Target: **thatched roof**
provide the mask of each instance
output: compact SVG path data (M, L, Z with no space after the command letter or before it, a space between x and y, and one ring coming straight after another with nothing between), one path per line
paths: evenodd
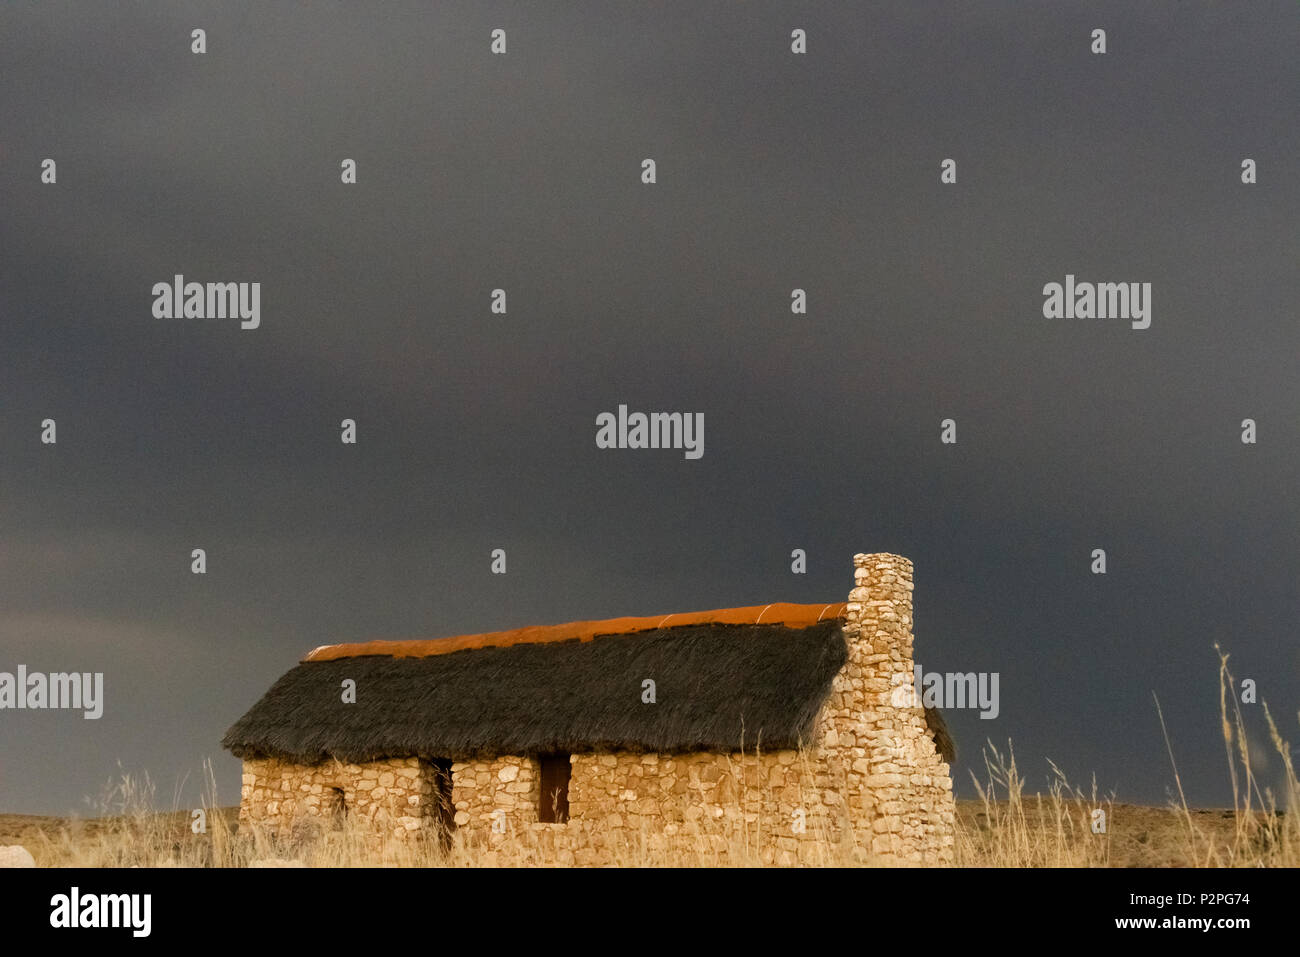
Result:
M955 743L949 732L941 712L937 708L925 707L924 714L928 730L933 738L938 752L947 764L952 765L956 762L957 751Z
M357 762L400 756L464 759L501 755L615 751L672 752L786 749L812 743L816 718L847 655L842 626L843 605L819 606L761 606L669 618L621 619L431 641L330 646L316 650L282 677L226 734L221 744L241 758L276 757L310 765L328 757ZM356 681L356 703L342 703L342 681ZM644 681L654 681L655 703L643 703ZM783 624L753 623L762 615L780 620ZM623 630L608 634L598 628L617 624Z

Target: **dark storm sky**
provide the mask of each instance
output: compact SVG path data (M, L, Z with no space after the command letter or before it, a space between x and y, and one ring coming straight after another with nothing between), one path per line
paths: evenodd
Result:
M915 561L917 657L928 670L999 672L1001 715L950 712L963 794L985 739L1012 745L1032 790L1047 785L1051 757L1077 785L1160 804L1173 781L1151 693L1159 695L1189 801L1206 805L1231 800L1218 716L1216 640L1300 741L1300 507L1297 503L1300 261L1300 10L1284 3L909 4L597 3L5 4L0 30L0 670L105 672L106 714L0 711L0 812L79 811L119 769L153 778L161 805L194 806L202 760L213 758L222 803L238 802L239 763L218 747L222 732L310 647L361 638L435 636L560 621L768 602L844 600L856 551L895 551ZM594 417L623 403L632 409L704 412L706 453L597 450ZM151 286L179 272L196 281L261 281L262 324L153 318ZM1065 278L1152 282L1153 322L1044 319L1042 286ZM790 315L792 288L808 290L809 315ZM488 573L493 547L508 550L508 575ZM808 55L789 53L791 28L808 30ZM488 53L494 27L508 30L508 55ZM790 574L791 549L808 550L808 575ZM343 417L358 420L358 445L338 441ZM940 185L939 163L958 160L958 185ZM339 183L342 159L358 160L359 184ZM208 575L189 573L193 547L207 549ZM1109 574L1089 573L1091 549L1107 550ZM1240 184L1242 158L1258 161L1259 184ZM507 289L508 315L489 314L494 287ZM191 28L207 29L208 53L190 54ZM659 183L640 184L642 158L657 159ZM938 441L944 417L958 421L957 446ZM1108 54L1089 52L1092 28L1107 29ZM43 158L58 161L58 185L40 184ZM45 417L57 419L58 445L39 443ZM1244 417L1258 421L1258 445L1240 443ZM1279 770L1263 749L1265 784ZM1263 743L1259 707L1246 715Z

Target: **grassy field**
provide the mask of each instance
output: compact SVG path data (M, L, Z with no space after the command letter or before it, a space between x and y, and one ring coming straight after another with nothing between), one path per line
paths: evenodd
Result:
M1257 814L1253 825L1242 827L1233 809L1184 810L1109 804L1107 833L1093 835L1088 814L1056 803L1050 794L1020 800L958 801L958 866L1107 866L1114 867L1217 866L1295 866L1294 843L1288 852L1277 846L1284 820ZM41 866L248 866L258 860L296 860L307 866L493 866L534 865L543 861L543 850L525 836L501 850L486 853L458 846L445 856L433 846L376 846L361 834L334 833L291 844L277 844L238 835L235 807L210 812L208 835L191 834L189 812L143 813L79 820L19 815L0 815L0 844L23 844ZM640 866L710 866L721 863L714 852L658 851L647 841L645 846L627 848L621 862ZM760 863L740 846L729 854L736 865ZM826 865L864 863L860 858L827 856Z

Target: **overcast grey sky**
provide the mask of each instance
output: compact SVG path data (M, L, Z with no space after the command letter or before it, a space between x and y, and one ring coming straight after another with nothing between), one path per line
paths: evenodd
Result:
M435 636L570 620L847 596L855 551L893 551L914 560L916 654L927 670L999 672L1000 716L950 712L963 794L985 738L1012 744L1033 790L1047 784L1049 756L1075 781L1128 800L1163 803L1173 782L1152 696L1158 694L1189 800L1206 805L1231 800L1218 719L1216 640L1300 743L1298 399L1300 9L1284 3L509 4L487 3L4 4L0 28L0 671L104 671L105 715L0 710L0 813L80 811L121 765L192 807L202 760L214 759L222 801L238 802L239 763L219 748L220 735L303 653L319 644L379 637ZM705 455L596 449L594 417L618 407L704 413ZM179 273L198 281L260 281L262 324L153 318L151 287ZM1152 283L1152 321L1044 319L1042 287L1070 273L1084 280ZM508 575L489 574L493 547L507 549ZM358 445L339 443L342 418L358 421ZM790 314L793 288L808 290L808 316ZM808 574L790 574L791 549L807 549ZM508 54L490 55L489 32L507 30ZM940 184L940 161L958 160L958 184ZM189 573L193 547L207 549L208 574ZM957 445L939 443L941 419L957 420ZM1092 548L1107 550L1108 574L1090 574ZM808 54L789 52L793 28L808 30ZM508 315L488 312L496 287L508 291ZM57 420L58 445L40 443L42 419ZM340 183L342 159L358 161L358 184ZM192 28L207 30L207 54L190 53ZM1244 157L1258 162L1258 184L1240 183ZM656 185L639 182L644 157L658 162ZM1245 417L1258 421L1258 444L1240 442ZM40 183L44 158L57 160L57 184ZM1096 27L1107 30L1107 54L1089 52Z

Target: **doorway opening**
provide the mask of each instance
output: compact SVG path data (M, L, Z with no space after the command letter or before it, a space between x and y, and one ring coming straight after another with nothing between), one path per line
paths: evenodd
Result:
M567 823L569 819L569 809L568 792L571 775L571 764L570 755L566 753L539 755L540 778L538 820L543 823Z
M455 829L455 810L453 798L453 788L452 763L450 759L436 758L426 760L427 772L433 787L430 814L437 838L443 850L449 849Z
M347 809L344 789L337 787L326 787L322 793L320 809L321 816L328 827L334 830L341 830L346 823Z

